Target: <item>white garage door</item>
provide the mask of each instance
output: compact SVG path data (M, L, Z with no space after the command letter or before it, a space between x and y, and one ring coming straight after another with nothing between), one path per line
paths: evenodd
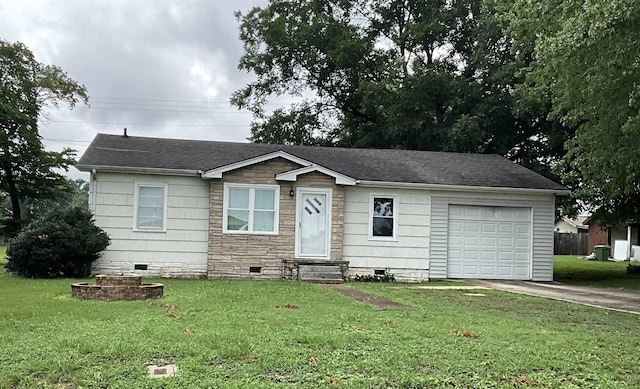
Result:
M448 247L447 278L515 279L530 279L531 221L531 208L494 207L449 205L448 234Z

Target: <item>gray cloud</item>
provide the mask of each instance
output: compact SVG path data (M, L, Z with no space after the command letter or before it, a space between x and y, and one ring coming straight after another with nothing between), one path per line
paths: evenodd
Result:
M11 42L22 41L33 51L39 61L60 66L73 78L87 87L91 98L90 107L79 106L71 112L65 106L51 111L40 130L48 148L58 150L66 146L82 152L97 132L120 133L125 126L132 135L235 141L244 141L249 135L250 113L238 111L228 103L231 93L249 82L251 76L236 69L238 60L242 54L242 47L238 37L238 24L233 12L240 10L245 12L253 6L266 4L267 0L213 1L202 0L182 1L160 0L112 1L22 1L0 0L0 38Z

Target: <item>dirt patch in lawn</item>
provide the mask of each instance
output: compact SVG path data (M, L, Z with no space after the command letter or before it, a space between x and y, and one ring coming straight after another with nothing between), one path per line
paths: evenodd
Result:
M391 308L397 308L404 307L405 305L388 299L372 295L371 294L356 290L342 284L323 284L325 287L340 293L346 296L351 297L358 301L370 304L371 305L378 309Z

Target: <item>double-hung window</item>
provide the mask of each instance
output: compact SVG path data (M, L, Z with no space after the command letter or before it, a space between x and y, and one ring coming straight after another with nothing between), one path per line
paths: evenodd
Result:
M136 183L135 200L135 204L134 229L140 231L166 231L166 214L167 184Z
M223 232L229 233L277 234L278 230L278 217L279 187L272 185L225 184L224 189L224 199Z
M395 240L397 237L397 202L396 197L380 195L372 195L370 203L370 239Z

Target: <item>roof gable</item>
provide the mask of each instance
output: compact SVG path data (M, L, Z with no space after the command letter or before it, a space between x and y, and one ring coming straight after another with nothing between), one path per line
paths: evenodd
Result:
M296 157L283 151L276 151L274 152L242 160L226 165L207 170L201 173L203 178L222 178L223 173L271 160L278 158L282 158L303 166L311 166L312 163L301 158Z

